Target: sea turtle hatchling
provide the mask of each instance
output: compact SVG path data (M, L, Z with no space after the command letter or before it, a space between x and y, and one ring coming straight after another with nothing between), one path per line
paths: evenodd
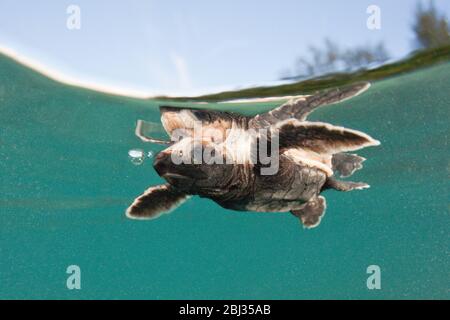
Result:
M159 140L143 135L141 128L142 122L138 121L136 133L143 141L166 144L167 148L156 155L154 162L154 168L159 175L166 180L165 184L151 187L138 197L126 211L127 217L134 219L152 219L177 207L190 196L195 195L211 199L224 208L241 211L272 212L290 212L299 219L306 228L316 227L320 222L326 210L326 199L320 194L327 189L346 191L368 188L366 183L339 180L334 176L337 171L341 177L350 176L355 171L362 168L362 163L365 159L357 155L348 153L365 147L380 145L379 141L375 140L365 133L332 125L327 123L307 121L307 116L319 106L334 104L358 95L370 87L370 83L359 83L338 89L332 89L313 95L291 100L276 109L251 117L229 112L164 106L160 107L162 124L172 141ZM263 174L270 165L263 163L259 150L261 141L265 141L267 150L271 150L272 144L278 142L277 155L271 154L269 158L277 156L277 171L271 174ZM205 162L206 150L210 150L208 155L217 159L227 159L222 162ZM207 132L219 132L222 136L222 140ZM198 135L195 127L199 122L202 129ZM200 162L195 159L195 153L200 154ZM187 161L174 161L178 157Z

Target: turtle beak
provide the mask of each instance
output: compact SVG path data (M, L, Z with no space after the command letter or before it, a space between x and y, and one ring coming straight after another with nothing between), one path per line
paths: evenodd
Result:
M178 171L171 158L171 153L164 152L160 152L156 157L153 164L155 169L160 176L167 179L168 178L176 178L180 179L182 178L187 179L188 177Z
M171 165L171 158L170 153L168 153L163 151L163 152L158 153L156 157L155 158L154 163L153 165L155 169L160 176L163 176L169 172Z
M179 165L174 164L172 160L171 153L162 151L156 156L153 165L157 173L162 177L170 182L181 179L186 180L192 179L196 180L201 179L206 179L207 175L200 170L196 170L192 165L185 166L181 164Z

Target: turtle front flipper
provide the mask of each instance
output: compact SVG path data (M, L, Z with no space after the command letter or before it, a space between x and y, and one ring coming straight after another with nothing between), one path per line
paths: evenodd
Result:
M321 106L339 103L356 96L367 90L370 86L370 83L366 82L360 82L348 86L326 90L312 95L291 100L277 108L265 113L257 115L250 120L249 126L253 128L265 128L287 119L296 119L300 121L305 121L309 114Z
M295 119L288 119L277 124L271 127L272 134L279 136L279 149L299 148L321 154L332 155L343 152L355 151L366 147L379 145L381 143L363 132L320 122L299 121Z
M143 194L136 198L130 207L126 210L126 216L131 219L138 219L142 220L149 219L153 219L157 218L163 214L169 212L177 207L187 199L187 195L176 190L168 184L153 186L146 190Z
M325 213L326 209L326 201L323 196L319 196L309 200L309 201L304 204L301 208L296 210L292 210L291 213L300 219L303 224L304 228L313 228L319 225L321 220Z

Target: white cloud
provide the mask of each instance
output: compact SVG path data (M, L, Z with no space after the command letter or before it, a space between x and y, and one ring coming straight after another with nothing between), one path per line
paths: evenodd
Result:
M182 91L188 90L192 88L192 84L189 73L186 61L184 58L175 52L171 52L170 56L173 64L175 68L177 74L178 86Z

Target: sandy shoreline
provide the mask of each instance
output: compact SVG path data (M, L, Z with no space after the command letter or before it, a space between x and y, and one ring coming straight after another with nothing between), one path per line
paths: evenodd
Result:
M283 101L292 99L296 99L304 97L306 97L309 95L290 95L286 96L269 97L259 98L249 98L237 99L221 101L220 103L225 103L229 104L236 103L247 103L266 102Z

